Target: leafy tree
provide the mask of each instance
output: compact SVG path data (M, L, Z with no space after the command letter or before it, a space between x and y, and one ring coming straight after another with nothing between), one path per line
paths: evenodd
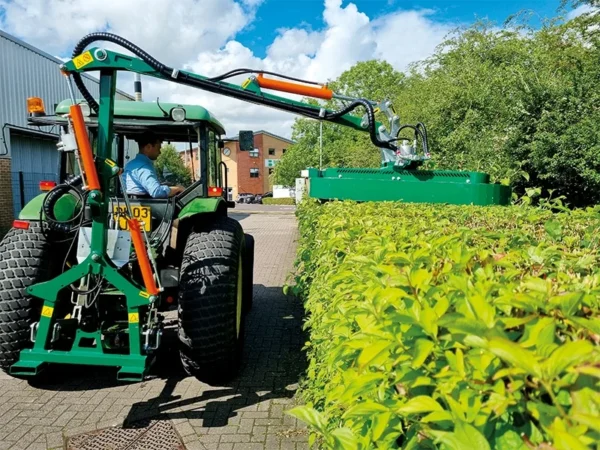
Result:
M191 171L186 167L178 152L174 146L170 144L166 144L161 147L161 155L156 159L155 165L159 178L164 182L168 184L178 184L186 187L190 185L192 181Z

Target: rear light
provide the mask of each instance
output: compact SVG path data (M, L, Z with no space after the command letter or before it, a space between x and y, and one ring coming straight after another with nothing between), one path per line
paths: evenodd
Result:
M209 187L208 192L209 197L215 197L222 196L223 192L223 188L219 187Z
M25 230L29 229L30 225L29 221L21 220L14 220L13 223L13 228L19 229L23 229Z
M41 181L39 184L39 186L40 190L44 191L48 191L53 189L57 185L56 182L52 181Z

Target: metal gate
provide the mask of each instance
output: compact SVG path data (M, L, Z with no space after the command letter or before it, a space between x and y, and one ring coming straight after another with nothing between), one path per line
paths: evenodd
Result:
M17 217L24 205L40 193L39 185L40 181L50 181L59 182L59 166L60 156L56 146L58 139L51 136L45 137L38 135L33 135L26 132L11 130L10 136L11 170L11 177L14 217Z

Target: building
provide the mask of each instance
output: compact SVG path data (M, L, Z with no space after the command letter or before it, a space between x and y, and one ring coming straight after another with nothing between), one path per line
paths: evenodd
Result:
M52 111L55 104L70 97L68 86L64 76L60 73L59 66L62 61L0 30L0 223L0 229L5 229L11 226L13 218L17 216L23 205L39 193L39 182L43 180L59 181L59 154L56 147L58 140L58 131L54 129L40 129L27 125L27 111L26 102L28 97L42 97L47 114ZM93 95L98 96L99 91L98 80L88 75L83 75L84 83ZM134 100L133 96L118 90L116 99Z
M227 165L228 171L227 179L231 194L230 198L235 201L240 193L261 194L272 191L273 184L271 175L275 166L287 149L294 142L288 139L263 130L254 132L254 150L250 152L246 151L240 151L237 136L232 138L225 138L224 147L222 151L222 160ZM192 168L192 163L189 150L180 152L187 167ZM197 148L193 148L192 154L194 169L198 170L198 161Z

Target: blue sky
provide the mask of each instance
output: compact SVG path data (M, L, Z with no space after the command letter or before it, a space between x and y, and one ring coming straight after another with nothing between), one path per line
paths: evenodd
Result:
M470 23L484 18L501 24L508 16L527 9L533 13L531 20L532 25L539 25L540 19L555 17L560 4L560 0L461 0L451 1L429 0L414 1L406 0L354 0L360 11L365 13L372 19L400 10L416 10L429 9L436 12L431 16L438 22L454 24L461 23ZM265 0L258 8L255 20L250 28L241 32L237 37L240 42L254 50L255 55L264 57L266 49L276 36L278 28L289 28L301 26L320 30L323 26L323 0ZM351 1L344 0L343 5L347 5Z

